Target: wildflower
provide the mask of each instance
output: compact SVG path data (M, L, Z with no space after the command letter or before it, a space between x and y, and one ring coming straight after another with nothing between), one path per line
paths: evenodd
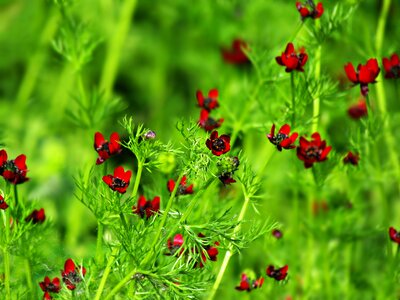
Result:
M96 161L96 164L101 164L111 156L119 153L122 151L120 143L120 138L118 134L119 133L113 132L110 137L110 141L105 140L104 136L100 132L96 132L94 138L94 148L97 152L99 156Z
M204 245L203 248L207 253L208 257L211 261L216 261L218 253L219 253L217 248L211 245ZM196 265L199 266L201 269L204 265L202 264L205 263L207 259L207 258L204 252L202 250L201 257L201 261ZM205 237L205 235L199 232L198 237L203 238ZM215 246L219 246L220 245L218 241L217 241L213 243Z
M305 168L309 168L313 166L313 163L318 162L322 162L326 160L328 155L331 150L331 146L326 147L326 141L322 141L319 133L317 132L311 136L312 140L308 142L304 137L300 137L300 146L297 147L297 155L300 160L304 161Z
M167 247L169 251L166 255L170 255L172 256L176 254L177 250L179 250L183 244L183 238L182 234L176 234L172 240L170 239L168 239L167 243ZM178 255L181 255L183 251L183 249L182 248Z
M269 265L266 270L266 272L267 276L268 276L275 279L275 280L279 281L283 280L287 277L288 265L286 265L280 268L274 269L276 268L272 265Z
M85 276L86 272L86 269L82 266L76 266L72 259L68 258L70 259L67 259L64 266L64 270L61 271L61 274L63 281L66 285L69 290L73 290L75 289L77 284L82 281L82 276Z
M378 75L380 71L378 64L376 59L369 59L365 65L358 64L357 68L357 72L355 71L354 66L350 62L346 65L344 67L347 76L349 80L355 84L360 84L361 92L363 96L367 95L369 90L368 88L368 84L377 82L375 80Z
M345 157L343 159L343 163L347 164L358 165L358 163L359 159L360 159L358 154L355 154L350 151L349 151Z
M275 229L273 230L272 231L272 235L277 239L281 239L283 236L282 230L281 232L279 229Z
M23 154L19 155L16 159L12 160L8 160L7 154L5 150L0 150L0 174L6 180L12 184L20 184L29 180L26 176L27 172L28 172L26 164L26 156Z
M248 46L246 42L240 39L235 39L232 43L231 49L222 49L222 56L225 62L231 64L246 64L250 63L250 61L246 54L243 50L249 51L247 50L249 50Z
M205 130L206 131L211 131L221 126L224 120L225 119L221 118L217 120L209 116L209 112L207 110L203 109L202 109L200 113L199 126Z
M45 212L43 208L39 209L41 210L33 210L33 211L30 215L25 218L25 221L28 222L32 221L33 224L42 223L44 222L46 217L45 216Z
M9 207L7 203L5 202L4 198L0 193L0 209L4 210L8 208Z
M390 59L390 61L388 58L384 58L382 59L382 63L386 72L385 77L386 78L390 79L391 78L400 78L400 62L399 57L397 54L393 54Z
M204 96L202 92L203 91L198 90L196 93L196 95L199 107L200 107L208 111L209 112L214 109L218 107L219 107L218 99L218 90L216 89L211 89L208 94L208 96L206 99Z
M240 291L246 291L250 292L252 289L261 288L264 282L264 278L262 277L258 278L260 279L253 280L253 282L252 283L245 273L242 273L241 281L239 285L234 288Z
M227 135L222 135L218 138L218 133L217 131L213 131L210 137L206 142L206 146L211 150L214 155L219 156L226 153L230 150L230 137Z
M105 183L113 190L118 192L122 194L124 194L129 185L130 177L131 179L132 172L129 170L125 172L123 167L121 166L117 166L114 171L114 175L107 175L102 178Z
M365 100L364 99L360 99L357 103L349 107L348 112L349 116L354 119L359 119L363 117L368 115L367 105Z
M304 71L303 67L307 61L308 57L308 55L304 52L304 48L299 49L299 54L297 54L292 43L288 43L285 50L281 55L276 57L276 60L279 65L284 66L286 67L285 71L288 72L295 70L302 72Z
M46 293L52 292L50 293L59 293L61 289L60 283L60 279L57 277L53 278L53 280L49 280L51 279L47 276L46 276L43 281L39 283L41 290Z
M176 194L178 197L178 195L182 195L193 194L193 184L187 186L187 177L185 176L183 176L178 187ZM167 184L167 186L168 190L171 194L174 189L175 187L175 181L172 179L170 179Z
M293 145L296 140L298 136L298 133L292 133L289 138L290 128L289 124L284 124L280 129L277 135L275 137L275 124L273 124L271 128L271 132L267 136L269 140L272 144L276 145L278 150L282 152L282 148L287 149L292 149L297 147Z
M146 201L146 199L144 196L140 196L138 200L138 205L137 207L133 206L132 208L134 214L138 214L142 219L146 216L147 219L159 211L160 205L160 197L157 196L153 198L154 199L150 201L150 200Z
M304 3L298 2L296 2L296 7L300 14L303 20L309 17L313 19L317 19L321 17L324 11L324 9L322 4L320 1L316 6L313 0L308 0Z
M220 160L217 164L222 171L218 177L220 180L224 185L228 185L236 182L236 180L232 178L233 174L237 170L240 163L238 157L227 157L225 158Z
M400 245L400 232L399 232L392 227L390 227L389 230L389 236L392 241Z

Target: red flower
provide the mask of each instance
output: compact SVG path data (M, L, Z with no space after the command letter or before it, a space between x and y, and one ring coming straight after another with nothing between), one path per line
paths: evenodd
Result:
M368 115L367 105L365 100L364 99L360 99L357 103L349 107L348 112L349 116L354 119L359 119L363 117Z
M45 292L43 296L43 299L46 300L51 300L52 298L50 294L48 293L50 292Z
M360 84L361 91L362 95L366 96L369 90L367 85L370 83L375 83L375 80L378 75L380 71L378 64L376 59L369 59L365 65L358 64L357 68L357 72L355 71L354 66L350 62L346 65L344 67L347 76L349 80L355 84Z
M319 133L315 132L312 136L312 141L307 141L304 137L300 137L300 146L297 147L297 155L300 160L304 161L305 168L309 168L313 166L313 163L318 162L322 162L326 160L328 155L331 150L331 146L326 147L326 141L322 141Z
M0 209L4 210L8 208L9 207L7 203L5 202L4 198L0 193Z
M358 165L358 163L359 159L360 159L358 154L355 154L350 151L349 151L347 155L346 156L345 158L344 156L343 163L347 164L349 163L353 165Z
M138 200L138 205L137 207L133 206L132 208L134 214L138 214L142 219L146 216L147 219L159 211L160 205L160 197L156 196L157 197L154 197L152 201L146 201L146 199L144 196L140 196Z
M398 244L400 244L400 232L396 231L393 227L390 227L389 230L389 236L392 241Z
M217 248L212 245L203 245L202 248L206 251L208 256L211 261L216 261L218 253L219 253ZM199 266L201 268L203 267L205 262L206 262L207 258L203 251L201 253L201 261L196 265ZM198 237L203 238L205 237L205 235L199 232ZM220 245L218 241L217 241L213 243L215 246L219 246Z
M172 240L170 239L168 239L167 243L167 247L169 251L166 255L172 255L172 256L176 254L177 250L179 250L183 244L184 241L183 238L182 234L176 234ZM178 255L181 255L183 251L183 249L182 248Z
M286 47L285 52L283 52L281 56L277 56L276 59L277 63L282 66L286 67L285 71L288 72L295 70L302 72L304 71L303 67L307 61L308 57L308 55L304 52L304 48L301 48L298 55L295 51L292 43L288 43Z
M262 277L258 278L260 279L253 280L252 284L250 281L250 280L245 273L242 273L241 281L239 285L234 288L240 291L242 291L246 290L246 291L250 292L252 289L261 288L264 282L264 278Z
M60 279L57 277L53 278L52 282L48 276L47 275L44 279L44 281L39 283L40 287L44 293L45 292L59 293L61 289L60 283Z
M222 49L222 55L225 62L231 64L246 64L251 63L249 59L243 50L243 49L247 51L249 50L248 46L246 42L240 39L235 39L232 43L231 49L225 49L227 48Z
M200 113L200 117L199 122L198 121L200 127L207 131L211 131L215 129L220 127L224 120L225 119L221 118L217 120L209 116L209 112L207 110L203 109L202 109Z
M46 217L45 216L45 212L43 208L39 209L41 210L33 210L33 211L30 215L25 218L25 221L28 222L32 221L33 224L42 223L44 222Z
M288 265L286 265L280 268L276 269L275 268L274 266L270 265L269 265L266 270L266 272L267 276L268 276L275 279L275 280L279 281L283 280L287 277Z
M121 166L117 166L114 171L114 175L109 175L103 176L103 180L112 190L117 191L122 194L124 194L129 185L130 177L131 179L132 172L129 170L125 172L123 167Z
M214 155L219 156L226 153L230 150L230 137L227 135L222 135L218 138L218 133L217 131L213 131L210 137L206 142L206 146L211 150Z
M183 176L180 182L179 186L177 190L176 195L180 195L193 194L193 184L192 184L189 186L187 186L187 177L185 176ZM167 186L168 190L171 194L174 189L175 187L175 181L171 179L170 179L167 184Z
M216 89L211 89L208 94L208 96L206 99L204 96L202 92L203 91L198 90L196 93L196 95L199 107L200 107L208 111L209 112L214 109L220 106L219 105L217 98L218 98L218 90Z
M290 126L287 124L283 125L280 129L277 135L275 137L275 124L273 124L271 130L270 134L266 135L272 144L276 145L278 150L282 152L282 148L287 149L292 149L297 147L293 145L296 140L298 136L298 133L294 133L289 137L290 130Z
M61 274L63 281L66 285L69 290L73 290L76 288L76 284L77 284L82 281L82 276L85 276L86 272L86 269L82 266L76 266L72 259L68 258L70 259L67 259L64 266L64 270L61 271Z
M4 177L8 181L12 184L19 184L25 182L29 180L26 176L27 172L28 172L26 164L26 156L23 154L19 155L15 160L8 160L7 154L5 150L0 150L0 175Z
M308 0L304 3L298 2L296 2L296 7L300 14L303 20L308 17L315 19L317 19L321 17L324 11L324 9L322 4L320 1L316 6L312 0ZM309 9L310 7L311 11Z
M399 57L397 54L393 54L390 59L390 60L387 58L383 58L382 61L386 74L385 73L385 78L400 78L400 62Z
M110 137L110 141L108 142L100 132L96 132L94 138L94 147L97 152L98 152L99 156L96 161L96 164L101 164L111 156L119 153L122 151L120 143L120 139L118 133L114 132L112 133Z

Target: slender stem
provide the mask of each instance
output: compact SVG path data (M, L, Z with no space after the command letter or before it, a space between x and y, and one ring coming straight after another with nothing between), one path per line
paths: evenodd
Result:
M382 8L381 11L378 22L376 34L375 39L375 45L376 51L378 56L381 56L381 51L383 43L384 35L388 12L391 4L391 0L383 0Z
M124 215L123 212L120 212L119 214L121 221L121 222L123 226L127 233L128 231L129 233L129 228L128 226Z
M119 22L116 28L113 32L112 38L109 41L107 49L107 56L103 68L101 79L100 87L104 92L106 97L110 95L112 90L118 67L119 62L123 47L129 28L131 20L131 17L134 12L137 2L137 0L125 0L120 10L121 14L119 18Z
M26 279L29 290L30 295L33 296L33 292L32 277L32 273L31 264L29 258L25 258L24 260L24 264Z
M18 193L17 189L17 185L15 183L13 186L14 199L15 203L15 207L18 212L19 206Z
M161 234L163 228L165 224L174 199L179 186L179 184L175 184L175 186L171 194L166 207L164 211L163 215L152 244L150 248L150 250L147 255L142 262L141 266L145 266L148 262L154 255L155 251L155 247ZM184 175L184 172L182 172L176 182L179 183Z
M111 268L114 262L117 257L117 254L119 250L119 247L115 247L112 252L111 255L111 257L109 257L106 268L104 272L98 289L96 293L95 300L99 300L100 298L106 283L106 282L111 270Z
M291 91L292 107L291 105L292 113L292 124L291 124L294 128L295 124L296 116L295 97L295 85L294 78L294 74L293 70L290 74L291 86Z
M133 190L131 196L133 198L135 198L137 195L139 186L141 179L142 172L143 170L144 162L142 160L138 160L138 167L136 176Z
M100 266L102 265L104 261L103 252L103 243L104 225L99 221L98 220L97 234L96 253L96 257L97 265Z
M119 290L123 288L125 284L131 280L132 280L132 278L138 271L135 269L133 269L130 273L125 276L111 291L107 296L105 299L105 300L114 299L113 297Z
M5 281L4 281L6 293L6 298L7 300L11 299L10 278L10 257L9 252L10 230L10 220L9 209L4 210L6 211L2 210L3 218L5 222L5 235L6 243L3 247L4 259L4 267Z
M313 133L318 131L318 127L320 111L320 97L318 97L313 100L313 111L312 126L312 130L311 132ZM323 46L319 45L316 51L315 60L315 80L319 80L320 79L321 67L321 57L322 47Z

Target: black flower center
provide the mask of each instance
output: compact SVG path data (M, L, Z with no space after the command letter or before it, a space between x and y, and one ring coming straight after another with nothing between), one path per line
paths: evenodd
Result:
M319 159L322 151L319 147L314 146L310 146L305 150L307 158L314 158Z
M108 153L110 153L109 144L108 142L105 143L99 146L96 150L99 151L104 151Z
M223 139L222 139L219 138L214 140L212 146L213 144L213 149L220 151L225 149L225 143Z
M125 181L119 178L114 177L112 180L112 186L115 188L121 188L126 186L128 184Z

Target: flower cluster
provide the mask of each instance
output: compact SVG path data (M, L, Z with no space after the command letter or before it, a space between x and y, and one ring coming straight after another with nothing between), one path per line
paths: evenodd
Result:
M317 19L321 17L324 11L323 5L320 1L316 6L313 0L308 0L304 3L298 2L296 2L296 7L299 12L301 16L302 20L304 20L307 18Z
M154 200L149 200L147 201L145 197L143 195L139 197L137 206L132 206L133 213L138 215L142 218L146 217L146 219L150 218L154 214L158 213L160 206L160 197L157 196L152 199Z
M14 185L23 183L29 180L26 176L28 171L26 163L26 157L23 153L12 160L8 160L8 156L6 150L0 150L0 175L7 181Z
M61 269L61 276L62 280L67 288L67 289L71 290L75 290L78 284L82 281L82 277L84 277L86 273L86 269L82 266L76 266L72 259L68 258L65 263L63 271ZM57 276L51 280L47 275L42 282L38 282L40 287L44 293L43 299L48 300L53 299L52 296L53 293L58 294L61 290L61 284L60 280Z
M220 127L224 120L225 119L219 118L221 119L215 119L210 116L211 111L219 107L218 96L218 89L211 89L208 94L208 97L205 97L202 92L203 91L197 90L196 94L198 105L201 109L200 113L199 126L206 131L211 131L215 129Z
M279 56L275 58L278 64L286 67L285 71L287 72L291 72L294 70L302 72L304 72L303 66L305 65L308 59L308 55L305 52L304 48L301 48L298 53L294 50L294 46L293 43L288 43L284 52Z

